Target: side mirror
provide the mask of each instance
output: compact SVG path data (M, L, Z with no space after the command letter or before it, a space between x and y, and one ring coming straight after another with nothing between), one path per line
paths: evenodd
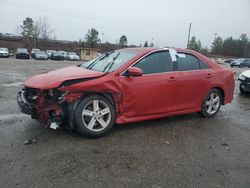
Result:
M143 72L140 68L136 67L131 67L127 69L127 76L142 76L143 74Z

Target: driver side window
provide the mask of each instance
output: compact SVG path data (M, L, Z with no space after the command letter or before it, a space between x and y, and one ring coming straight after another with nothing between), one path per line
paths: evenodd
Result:
M153 74L158 73L169 72L174 71L174 66L170 55L168 51L163 51L159 52L156 52L152 54L149 55L138 62L134 67L137 67L143 70L143 74Z

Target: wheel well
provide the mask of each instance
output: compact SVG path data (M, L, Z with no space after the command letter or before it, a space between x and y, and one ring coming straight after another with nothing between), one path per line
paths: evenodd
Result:
M224 102L225 94L223 89L219 87L215 87L214 89L216 89L221 93L222 99L222 103L224 106Z
M112 94L107 92L88 92L83 96L85 97L91 95L100 95L106 98L114 107L116 110L116 107Z

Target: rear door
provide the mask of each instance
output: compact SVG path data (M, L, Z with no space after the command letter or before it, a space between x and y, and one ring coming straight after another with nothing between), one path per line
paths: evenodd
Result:
M120 82L122 87L122 105L123 109L122 111L123 115L127 117L140 116L151 115L163 113L170 111L172 111L175 105L176 85L177 78L176 77L176 73L174 70L174 66L170 56L169 51L161 51L155 52L143 58L137 63L132 66L140 68L143 72L143 76L135 77L126 76L122 75L120 78Z
M213 70L209 68L207 64L203 62L195 56L191 54L186 53L184 58L179 57L176 63L176 68L178 75L178 80L177 84L178 86L178 90L176 98L178 99L177 101L176 108L179 110L186 110L200 106L203 99L207 94L207 92L211 86L213 82L214 76Z

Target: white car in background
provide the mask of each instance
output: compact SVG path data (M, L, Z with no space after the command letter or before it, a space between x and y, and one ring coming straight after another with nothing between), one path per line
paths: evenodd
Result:
M65 58L63 59L66 59L67 53L68 52L64 51L61 50L57 52L59 53L59 54Z
M9 55L9 51L8 48L0 48L0 57L4 57L8 58L10 54Z
M49 59L54 51L55 53L55 50L46 50L46 54L48 55Z
M75 61L79 61L80 59L80 57L74 52L67 52L67 54L65 58L66 60Z

